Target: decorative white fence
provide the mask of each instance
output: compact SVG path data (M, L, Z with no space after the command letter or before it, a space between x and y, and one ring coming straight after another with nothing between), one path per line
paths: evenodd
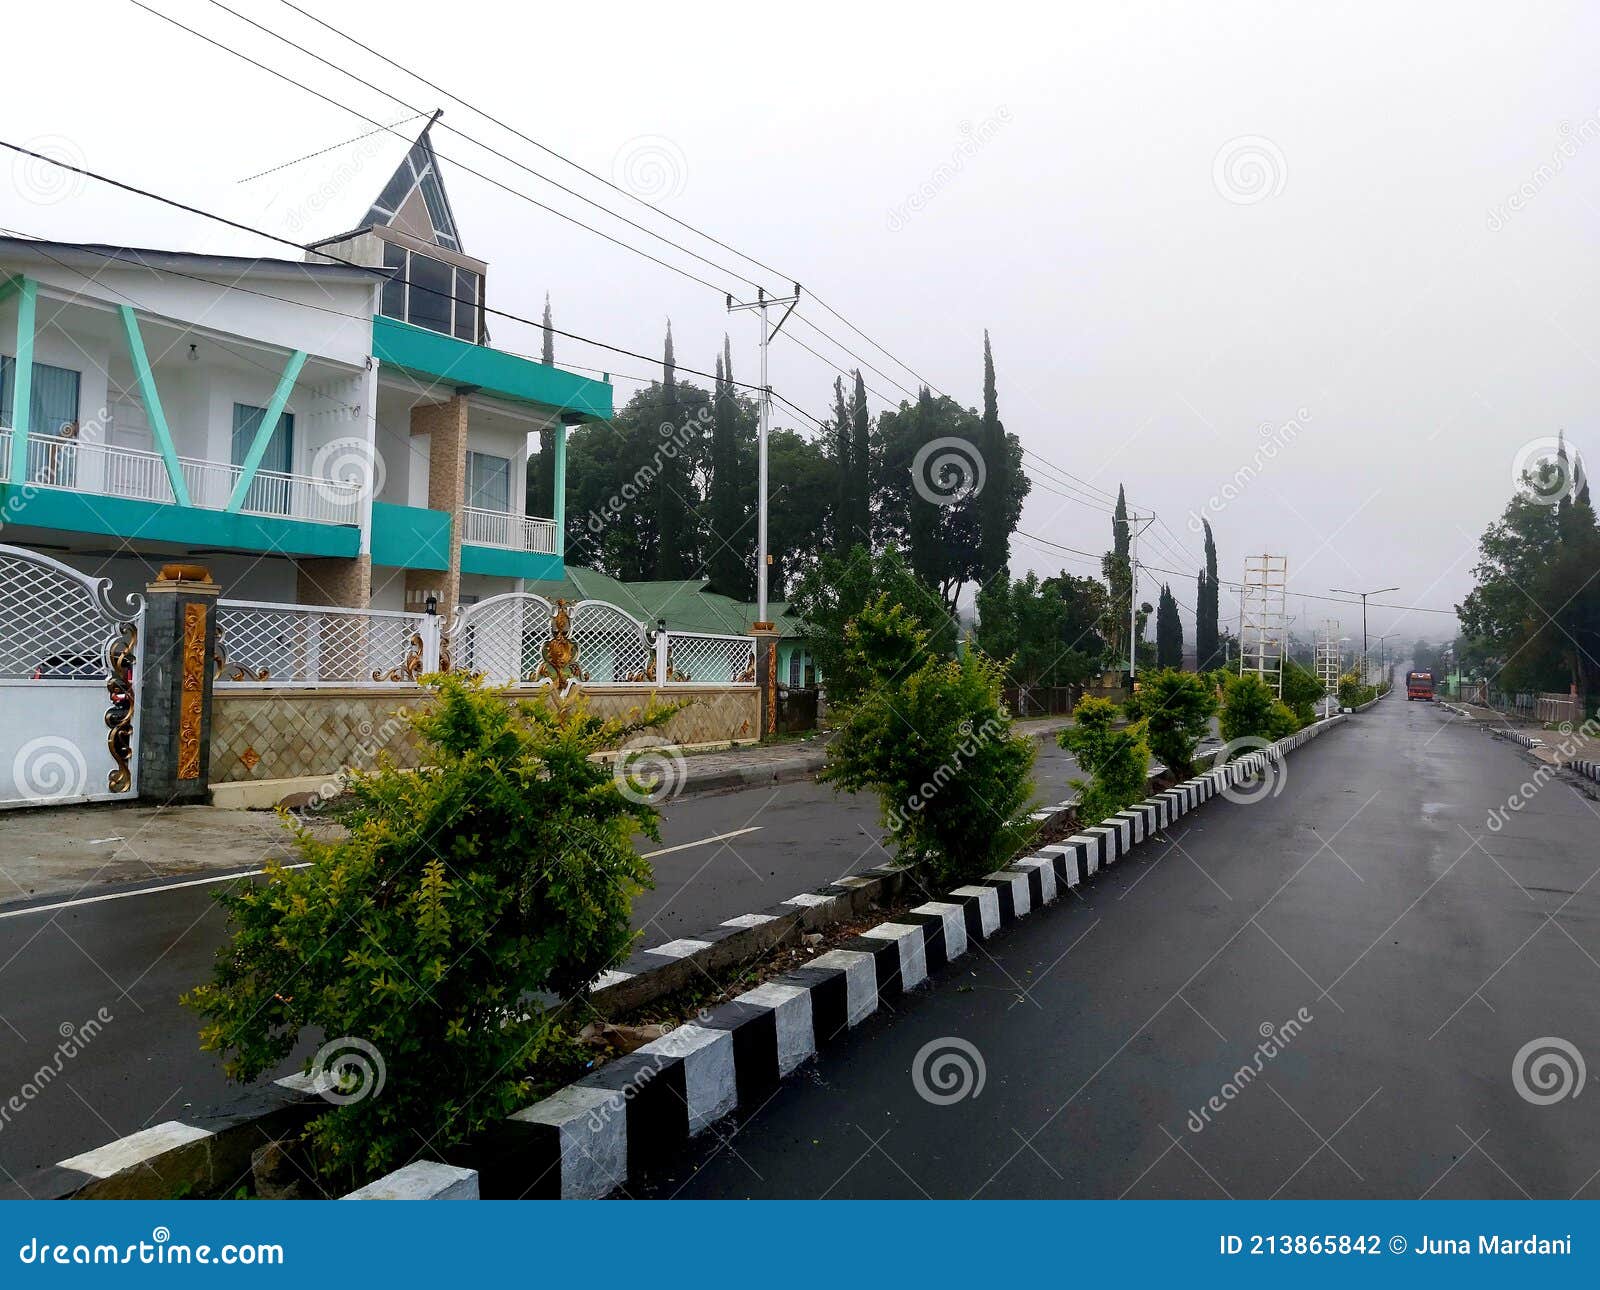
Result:
M529 593L506 593L459 609L447 625L439 616L408 612L341 609L234 600L219 601L216 685L223 687L272 687L381 686L415 681L422 674L443 669L479 674L496 686L566 686L575 682L661 687L693 684L754 685L755 641L748 636L660 631L605 601L553 602Z
M506 593L460 609L447 630L449 662L454 668L482 674L494 684L566 686L571 681L649 686L680 684L754 685L755 641L747 636L675 632L656 629L606 601L553 602L529 593Z
M495 546L526 552L552 555L556 553L556 526L553 520L519 515L484 509L467 507L462 510L462 539L466 544Z
M163 459L158 453L54 435L29 434L25 482L38 486L170 504L176 501ZM332 524L359 523L362 486L357 482L263 470L257 472L243 499L242 512ZM217 510L226 509L243 468L236 465L181 456L178 461L192 505ZM5 480L9 471L12 430L0 428L0 480Z
M438 669L439 618L425 614L376 610L353 610L222 599L218 604L215 686L224 687L273 687L373 686L415 681L422 673Z

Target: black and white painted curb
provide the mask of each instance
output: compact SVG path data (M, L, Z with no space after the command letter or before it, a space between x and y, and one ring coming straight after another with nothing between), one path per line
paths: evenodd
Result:
M1583 759L1572 759L1566 762L1567 768L1576 774L1600 784L1600 762Z
M671 1159L688 1141L740 1107L758 1106L795 1070L886 1005L923 985L932 973L966 954L969 948L1081 885L1201 804L1247 781L1347 717L1341 713L1161 792L1028 858L912 909L715 1008L510 1117L462 1165L419 1160L362 1188L346 1199L598 1198L609 1194L650 1166ZM0 1195L101 1198L202 1194L249 1176L252 1149L290 1133L323 1105L303 1074L252 1088L236 1107L193 1123L168 1121L0 1187ZM904 889L905 871L886 866L786 901L778 910L811 915L855 901ZM729 933L767 928L782 912L728 919ZM645 953L670 961L695 953L700 940L675 942ZM1035 814L1051 819L1071 802Z

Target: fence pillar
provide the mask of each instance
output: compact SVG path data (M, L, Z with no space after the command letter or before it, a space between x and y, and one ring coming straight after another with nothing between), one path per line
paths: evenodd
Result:
M762 738L772 737L777 731L778 707L778 665L777 648L779 632L770 624L757 624L750 631L755 640L756 662L755 678L759 700L759 726Z
M440 671L441 656L442 618L436 613L429 613L424 616L419 625L418 632L422 642L422 655L421 671L423 675Z
M657 684L665 684L671 679L670 666L670 633L663 627L659 627L656 633L654 646L655 650L654 676Z
M218 587L204 566L175 564L162 567L157 580L146 587L144 667L139 690L139 799L159 803L205 803L209 797L209 764Z

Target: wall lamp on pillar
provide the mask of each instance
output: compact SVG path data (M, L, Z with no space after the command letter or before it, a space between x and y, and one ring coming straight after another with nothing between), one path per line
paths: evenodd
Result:
M426 597L425 602L425 613L430 616L436 616L438 611L438 599L435 593L430 592Z

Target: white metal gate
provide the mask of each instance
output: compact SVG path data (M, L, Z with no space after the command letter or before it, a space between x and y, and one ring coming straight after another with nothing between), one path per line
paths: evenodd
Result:
M0 544L0 807L109 800L132 795L137 789L136 679L139 675L143 596L129 595L122 610L110 600L110 580L92 578L44 555Z

